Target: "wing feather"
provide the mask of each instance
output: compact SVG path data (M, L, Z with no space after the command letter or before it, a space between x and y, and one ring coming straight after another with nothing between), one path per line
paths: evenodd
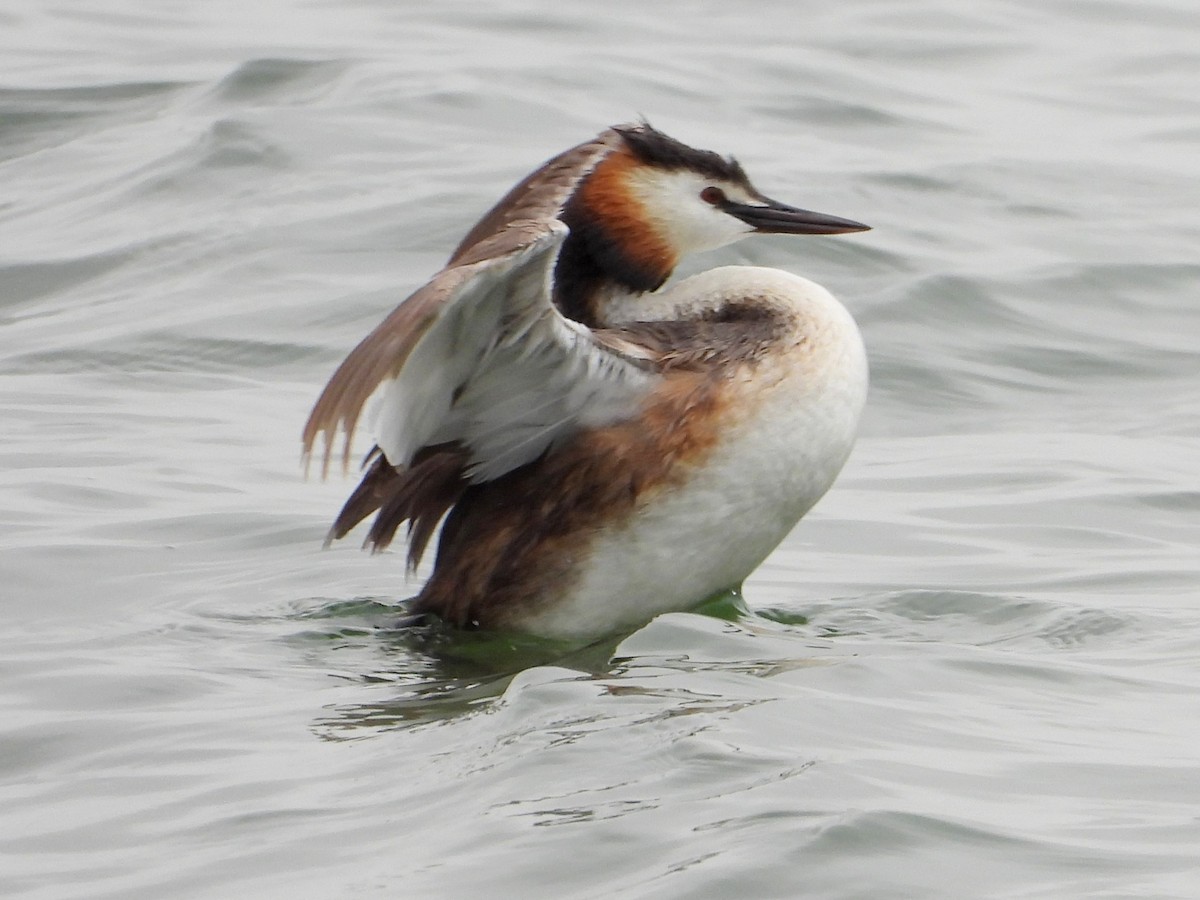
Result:
M616 129L608 129L593 139L557 155L517 184L489 210L462 240L452 255L448 265L453 266L477 257L476 246L503 231L510 223L524 220L547 221L557 218L562 208L580 180L594 168L601 159L624 141Z
M393 381L406 364L417 370L440 364L444 376L457 365L463 378L470 372L469 360L456 356L455 349L482 333L498 334L500 324L489 317L502 311L492 306L463 317L447 331L425 340L440 320L463 306L487 279L485 274L506 272L532 244L541 239L580 180L622 141L618 131L610 128L591 140L558 155L517 184L473 227L456 248L446 268L394 310L338 367L315 405L302 433L306 464L315 450L322 457L322 475L327 475L338 433L343 433L342 466L348 468L351 439L369 399L386 383ZM422 434L432 421L444 421L446 406L445 377L422 384L421 379L409 379L398 389L397 405L418 415L411 431ZM503 337L509 344L520 345L523 332L513 327Z
M602 425L633 414L659 377L643 358L631 356L597 339L589 329L562 316L550 302L550 279L567 227L552 219L515 221L473 245L469 260L447 269L407 299L351 352L332 377L311 413L303 435L306 456L321 443L322 473L327 472L337 433L344 433L343 465L348 461L351 437L371 396L379 393L377 440L391 466L407 467L423 447L457 442L469 450L467 477L476 482L490 480L536 458L556 440L581 427Z

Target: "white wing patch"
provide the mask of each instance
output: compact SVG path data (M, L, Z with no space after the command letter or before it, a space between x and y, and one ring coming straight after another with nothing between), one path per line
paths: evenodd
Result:
M583 427L598 427L633 415L660 377L640 363L598 343L588 328L564 318L550 303L550 276L567 228L553 221L536 240L515 252L468 267L474 269L444 303L435 320L413 348L396 377L382 384L377 414L377 441L392 465L407 466L421 447L456 440L470 450L469 478L476 482L488 481L539 457L552 443Z

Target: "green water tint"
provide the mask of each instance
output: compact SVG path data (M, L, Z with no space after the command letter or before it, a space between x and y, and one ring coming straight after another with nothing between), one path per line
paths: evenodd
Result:
M753 616L754 612L747 606L740 586L720 592L702 601L689 611L695 613L733 622L739 621L749 616Z
M347 737L363 728L370 730L408 727L483 712L502 697L515 676L535 667L553 667L575 671L584 679L612 676L629 661L617 658L618 646L637 630L616 633L592 642L558 640L511 632L462 630L430 617L406 622L407 605L367 598L330 602L295 613L292 620L325 625L289 635L284 640L303 646L324 645L339 650L357 650L368 654L371 670L350 676L363 683L394 687L396 694L385 699L335 708L317 723L329 738ZM721 592L701 602L689 612L721 621L751 624L760 615L748 607L739 589ZM765 618L781 624L804 624L804 617L773 610Z
M738 587L711 596L692 609L691 612L728 621L751 624L760 619L786 626L806 626L810 624L809 616L796 611L780 608L751 608L745 601L742 588Z
M391 651L424 654L451 668L462 666L484 670L524 669L534 665L554 664L563 665L575 657L593 658L596 647L613 647L637 628L615 633L595 641L577 641L547 638L516 632L467 630L451 626L430 615L410 622L406 603L396 604L372 598L331 601L318 607L299 611L288 618L310 622L341 623L341 627L311 629L289 637L293 641L333 641L368 636L375 642L381 642ZM686 611L734 623L761 615L747 606L740 589L731 589L714 595ZM765 617L782 624L804 624L804 617L772 609Z
M539 666L557 666L580 671L583 678L606 672L620 635L589 643L554 640L519 633L463 630L431 617L412 620L405 604L384 603L372 597L330 602L295 614L294 620L323 625L286 636L287 642L309 647L318 644L353 654L353 661L362 664L353 679L392 690L392 695L380 700L337 707L316 723L326 737L335 739L361 736L361 730L393 729L458 718L484 710L502 696L513 678L522 671Z

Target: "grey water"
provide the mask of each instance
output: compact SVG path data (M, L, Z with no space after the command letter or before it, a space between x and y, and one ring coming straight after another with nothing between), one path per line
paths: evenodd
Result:
M1200 7L1190 0L874 0L570 4L541 0L428 4L317 0L138 4L125 0L10 0L0 15L0 895L25 898L425 897L888 898L1195 898L1200 891ZM363 555L352 542L322 553L321 537L351 482L302 478L298 429L332 366L393 305L437 268L474 219L531 167L604 127L643 116L682 141L736 155L768 195L869 223L873 232L838 238L763 238L691 261L687 270L739 261L787 268L826 284L856 315L868 344L874 382L858 448L835 488L734 598L586 649L397 630L395 604L416 591L399 554Z

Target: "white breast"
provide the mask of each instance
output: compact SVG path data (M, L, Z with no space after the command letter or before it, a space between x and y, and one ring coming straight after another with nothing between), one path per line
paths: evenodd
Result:
M544 634L578 638L611 631L615 624L635 625L661 612L684 609L717 592L740 585L830 487L852 448L867 389L867 362L860 334L850 314L820 285L781 270L726 266L692 277L661 297L649 312L677 312L682 305L707 305L720 297L757 295L789 305L795 312L796 332L791 346L747 369L731 387L730 421L723 424L718 442L701 464L681 472L682 479L643 499L630 520L602 531L593 542L579 582L568 597L536 612L525 626Z

